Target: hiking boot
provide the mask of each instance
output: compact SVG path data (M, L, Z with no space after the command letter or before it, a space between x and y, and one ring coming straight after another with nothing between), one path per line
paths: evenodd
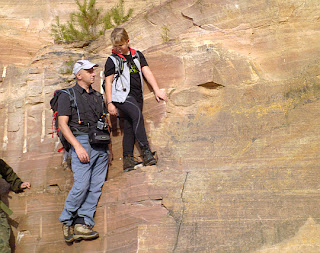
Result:
M74 228L74 232L73 236L74 240L83 240L81 239L87 240L94 239L98 237L100 237L99 236L98 232L94 231L90 228L90 226L83 224L75 224Z
M64 223L62 228L64 237L64 238L67 243L72 243L74 240L73 235L74 231L74 227L73 226L69 226L65 224Z
M124 156L123 159L123 168L124 172L127 172L138 168L142 166L142 162L139 162L136 157L130 156Z
M151 150L150 149L146 149L144 150L143 151L143 155L142 153L143 158L143 162L144 166L149 166L157 164L157 159L155 157L156 152L151 152Z

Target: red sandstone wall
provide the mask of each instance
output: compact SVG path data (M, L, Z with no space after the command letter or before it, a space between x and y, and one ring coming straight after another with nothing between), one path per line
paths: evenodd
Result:
M152 146L158 152L160 160L158 165L123 174L121 167L121 135L113 134L115 160L110 169L97 210L96 219L100 238L91 242L82 242L69 246L64 243L58 218L66 196L72 184L72 173L61 166L62 156L56 153L57 138L52 139L52 125L49 101L55 89L71 85L71 77L62 73L68 59L89 58L101 65L97 72L102 71L105 60L110 51L109 33L84 48L75 48L71 45L53 45L40 50L27 67L8 66L0 82L0 123L1 154L15 169L22 178L33 183L32 189L22 194L9 193L8 203L15 212L11 221L16 252L256 252L319 252L320 244L318 239L319 229L319 151L319 21L320 10L317 1L247 1L241 2L176 0L167 2L124 24L131 38L131 45L143 51L161 87L167 90L170 100L166 103L156 103L151 94L145 86L145 119ZM162 38L164 24L169 27L169 41L165 43ZM96 88L101 84L98 77Z

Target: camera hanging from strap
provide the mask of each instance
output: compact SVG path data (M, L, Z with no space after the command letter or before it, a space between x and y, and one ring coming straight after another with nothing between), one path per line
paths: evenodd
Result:
M95 126L90 126L89 129L89 140L90 144L97 145L105 145L110 143L110 137L109 128L107 123L106 120L105 103L101 94L95 91L96 95L100 97L101 98L102 114L103 115L101 115L94 110L95 109L91 107L95 113L98 118L97 122Z

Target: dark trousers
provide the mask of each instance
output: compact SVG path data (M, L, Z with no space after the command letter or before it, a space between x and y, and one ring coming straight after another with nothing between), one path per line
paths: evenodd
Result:
M120 103L114 102L115 106L121 111L124 117L124 124L123 147L123 156L129 156L133 155L135 141L137 141L141 149L149 148L149 146L146 134L142 112L143 101L139 102L132 96L128 96L124 103Z

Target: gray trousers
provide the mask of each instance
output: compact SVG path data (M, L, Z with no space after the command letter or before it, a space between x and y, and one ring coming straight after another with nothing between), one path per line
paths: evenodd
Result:
M73 224L74 219L78 216L84 218L85 224L90 226L94 226L94 216L97 204L100 197L103 184L104 184L108 167L108 158L107 147L94 147L90 145L88 135L80 135L75 137L86 150L90 158L90 163L81 163L73 147L71 153L72 158L71 163L74 179L74 184L67 197L64 208L60 217L59 216L59 221L69 226Z

